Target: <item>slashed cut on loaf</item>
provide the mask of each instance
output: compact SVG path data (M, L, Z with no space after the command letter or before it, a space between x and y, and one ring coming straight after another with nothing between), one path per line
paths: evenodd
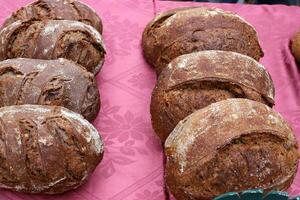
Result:
M55 60L43 60L23 58L17 58L15 59L11 59L0 62L0 107L15 105L32 104L59 106L65 107L84 116L87 120L92 121L96 118L100 108L100 97L96 81L94 75L85 70L83 67L71 61L62 58Z
M151 108L152 124L156 133L163 142L177 124L180 121L190 114L197 110L216 102L230 98L245 98L261 102L272 107L274 104L274 86L271 78L266 69L260 64L252 58L235 52L210 50L206 51L197 52L180 56L173 60L164 70L160 75L155 88L152 93Z
M226 192L239 191L256 188L261 188L267 192L273 190L286 190L291 184L296 174L299 156L297 148L298 146L296 139L288 123L276 112L269 107L261 103L255 101L244 99L228 99L210 105L193 113L179 123L165 142L166 164L166 181L169 188L176 198L182 200L210 200L217 196Z
M19 57L37 59L50 60L60 58L65 58L81 64L85 69L94 74L98 73L104 61L105 51L105 47L99 32L91 26L85 24L77 21L63 20L57 20L41 21L32 20L23 22L19 21L13 23L0 31L0 60L10 59Z
M75 0L38 0L26 6L21 8L12 14L4 23L3 28L17 21L40 20L68 20L79 21L85 23L94 27L98 31L102 34L102 22L100 18L97 14L92 8L85 4L79 1Z
M168 11L158 15L147 25L143 33L142 44L144 55L149 64L153 65L157 73L160 74L170 61L181 55L193 52L205 50L219 50L232 51L247 55L257 60L258 61L263 55L258 39L257 33L251 25L239 16L233 13L214 8L198 7L193 7L191 8L182 8Z
M102 159L104 149L102 140L96 129L80 115L62 107L38 105L19 105L0 108L0 187L14 191L29 193L46 194L56 194L65 192L76 188L83 184L88 178Z

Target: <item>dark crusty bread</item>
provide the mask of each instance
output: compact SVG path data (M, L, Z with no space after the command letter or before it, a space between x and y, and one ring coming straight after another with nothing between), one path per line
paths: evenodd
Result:
M52 105L62 106L67 108L84 116L87 120L91 121L96 118L100 108L100 98L95 77L79 65L71 61L61 58L57 60L39 60L33 59L17 58L0 62L0 107L15 105L29 104Z
M300 64L300 31L296 33L291 42L291 46L292 54L293 54L295 59L298 64Z
M212 103L230 98L245 98L261 102L271 106L274 104L274 88L272 80L270 76L263 66L250 57L238 53L226 51L208 50L183 55L176 58L168 65L160 75L155 88L152 93L151 108L152 124L155 131L162 141L164 141L177 124L180 121L193 112Z
M232 51L244 54L258 60L264 55L260 47L257 34L254 28L242 18L235 14L218 9L199 7L194 7L192 8L184 8L168 11L159 15L150 22L146 27L143 34L142 44L144 55L147 61L155 67L157 74L159 74L167 64L177 56L193 52L205 50L221 50Z
M18 21L4 28L0 33L0 60L2 60L20 57L50 60L50 59L65 58L81 64L83 66L89 71L95 74L99 71L104 61L105 49L100 33L98 32L92 27L83 23L75 21L63 20L51 20L49 21L32 21L22 22Z
M62 193L78 187L84 183L102 159L103 155L103 145L102 140L97 131L92 125L81 116L63 107L34 105L21 105L17 106L4 107L0 109L0 187L19 192L53 194Z
M267 192L271 190L285 190L290 186L296 173L299 158L297 142L287 122L276 112L264 104L255 101L244 99L228 99L211 105L195 112L180 122L165 142L166 164L166 181L169 188L176 198L182 200L210 200L222 193L257 188L263 189Z
M102 23L100 18L94 10L88 6L79 1L73 0L38 0L26 6L21 8L12 14L4 23L3 28L19 20L23 21L34 20L70 20L79 21L87 24L92 26L96 29L102 34Z

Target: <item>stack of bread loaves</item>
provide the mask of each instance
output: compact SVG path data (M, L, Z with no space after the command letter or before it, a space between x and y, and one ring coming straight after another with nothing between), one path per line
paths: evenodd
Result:
M297 150L298 146L294 135L288 123L276 112L271 108L274 104L274 88L272 80L266 69L257 62L263 55L255 29L238 15L218 9L196 7L173 10L159 15L148 24L143 34L142 44L145 57L148 62L153 65L159 77L155 88L152 94L151 107L152 124L156 133L164 144L166 160L165 178L168 187L177 200L209 200L223 193L248 189L260 188L266 191L287 189L291 184L296 173L299 155Z
M99 93L94 75L98 73L104 61L105 49L101 36L102 24L98 15L89 7L77 1L71 0L39 0L13 13L11 17L6 20L0 32L0 152L0 187L15 191L31 193L58 194L76 188L86 181L89 176L100 162L103 156L103 142L96 129L88 122L96 118L100 108L100 98Z

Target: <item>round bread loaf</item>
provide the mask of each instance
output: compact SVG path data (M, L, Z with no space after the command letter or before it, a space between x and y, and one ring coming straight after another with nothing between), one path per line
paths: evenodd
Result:
M3 28L19 20L23 21L34 20L68 20L79 21L87 24L92 26L96 29L102 34L102 23L100 18L93 9L86 5L78 1L74 0L38 0L26 6L21 8L12 14L4 23Z
M0 108L0 188L3 188L15 191L29 193L58 194L78 187L84 183L94 170L103 157L103 145L102 140L97 131L92 125L78 114L74 113L63 107L35 105L20 105Z
M210 50L197 52L180 56L173 60L164 70L160 75L155 88L152 93L151 108L152 124L156 133L163 142L179 122L191 113L212 103L230 98L245 98L261 102L271 106L274 104L274 88L272 80L270 76L263 66L250 57L233 52L225 51Z
M100 96L94 76L79 65L71 61L61 58L57 60L39 60L33 59L17 58L0 62L0 107L15 105L30 104L51 105L62 106L67 108L84 116L87 120L91 121L96 118L100 108Z
M296 61L296 62L300 64L300 31L293 37L292 41L291 46L292 53Z
M191 8L184 8L168 11L159 15L150 22L146 27L143 34L142 44L144 55L147 61L154 66L158 75L169 62L178 56L193 52L205 50L219 50L232 51L244 54L258 60L264 55L260 47L257 34L254 28L242 18L235 14L218 9L201 7L195 7Z
M100 69L104 62L105 48L100 33L98 32L92 27L83 23L75 21L63 20L52 20L48 21L30 21L24 22L18 21L4 28L0 33L0 60L2 60L20 57L49 60L60 58L66 58L84 66L89 72L96 74Z
M166 164L166 181L169 188L176 198L182 200L210 200L217 196L226 192L237 191L237 192L248 189L260 188L267 192L273 190L285 190L290 186L296 173L298 163L299 155L297 150L298 146L294 135L287 122L276 112L264 104L255 101L244 99L228 99L211 105L195 112L180 122L165 142Z

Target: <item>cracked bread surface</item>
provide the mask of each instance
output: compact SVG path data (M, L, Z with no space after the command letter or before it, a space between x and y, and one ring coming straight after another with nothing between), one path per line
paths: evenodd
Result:
M104 147L101 137L93 126L80 115L62 107L39 105L19 105L0 108L0 183L0 187L14 191L38 194L56 194L65 192L76 188L84 183L95 169L102 159Z
M230 99L221 101L194 112L179 123L165 142L165 153L167 158L165 178L168 186L176 199L187 200L208 200L227 192L238 192L249 189L260 188L267 192L273 190L285 190L291 185L297 171L299 157L297 141L288 123L276 112L269 107L262 103L246 99Z
M274 87L273 82L268 72L263 66L253 59L247 56L233 52L223 51L209 50L182 55L173 60L164 70L160 75L157 83L153 91L152 96L150 109L152 121L152 125L156 133L163 142L168 136L177 124L180 121L193 112L204 107L216 102L230 98L245 98L261 102L272 107L274 104Z
M4 60L21 57L26 58L49 60L60 58L65 58L74 61L81 65L87 70L96 75L100 70L103 64L105 55L105 47L100 33L90 26L80 22L67 20L53 20L45 21L31 20L22 22L20 21L15 22L0 31L0 60Z
M61 106L65 107L84 116L87 120L92 121L96 118L100 108L100 97L96 81L94 75L85 70L83 67L71 61L61 58L57 60L43 60L20 58L11 59L0 62L0 107L15 105L32 104L44 105Z
M101 33L103 28L101 19L93 9L87 5L79 1L69 0L38 0L26 6L21 8L12 14L4 23L2 28L3 28L17 21L40 20L70 20L79 21L87 24L92 26Z
M251 25L239 16L233 13L214 8L198 7L193 7L189 8L183 8L171 10L160 14L151 21L146 27L143 33L142 44L144 55L148 63L154 66L157 74L160 74L170 61L181 55L193 52L205 50L221 50L232 51L247 55L257 60L258 61L263 55L258 39L257 33Z

